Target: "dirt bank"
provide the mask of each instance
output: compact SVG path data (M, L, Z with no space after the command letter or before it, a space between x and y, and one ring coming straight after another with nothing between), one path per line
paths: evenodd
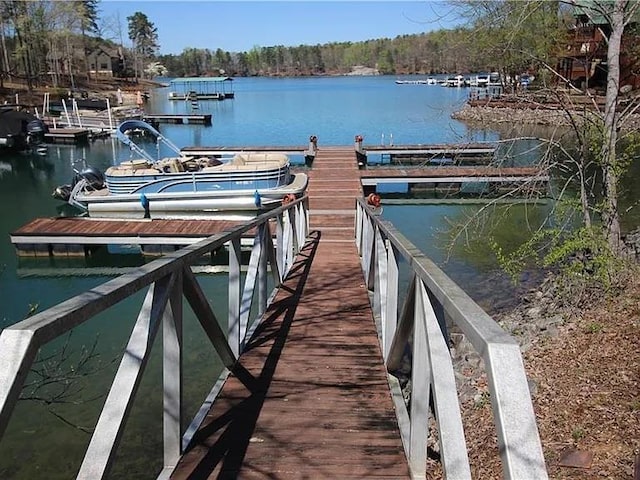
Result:
M574 121L579 125L585 121L592 121L601 115L591 110L579 109L565 110L559 107L539 106L528 104L509 106L503 105L493 107L490 102L485 105L473 105L467 104L460 110L452 114L452 118L474 125L500 124L519 125L539 125L557 127L570 127ZM640 129L640 114L627 115L621 125L622 130L633 130Z
M5 103L11 104L18 103L24 106L41 108L45 93L49 93L51 102L68 98L70 93L77 98L84 97L102 99L108 98L116 105L117 98L116 93L119 88L125 97L125 103L135 103L135 96L138 91L145 93L160 86L158 83L141 79L135 81L116 79L106 79L98 81L76 81L76 88L43 86L37 87L30 91L24 83L4 81L4 87L0 89L0 104Z

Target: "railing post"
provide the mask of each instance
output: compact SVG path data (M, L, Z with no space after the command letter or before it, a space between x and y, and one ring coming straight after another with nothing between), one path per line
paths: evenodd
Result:
M374 228L373 224L369 218L365 217L364 221L363 234L363 242L362 263L362 267L365 275L365 279L369 280L371 269L371 258L373 254L373 250L374 234L373 230Z
M256 284L259 280L260 261L263 254L262 249L263 245L261 231L258 227L254 240L242 294L240 309L239 325L240 353L244 350L249 324L251 309L253 303Z
M372 284L374 289L373 302L373 308L375 313L381 320L381 329L384 330L384 319L386 307L387 275L387 255L385 249L385 242L379 229L376 227L374 235L374 251L375 249L373 280ZM382 331L379 333L382 335Z
M286 265L286 258L284 242L285 238L284 231L283 219L283 215L281 214L276 217L276 260L279 278L281 282L283 281L287 272Z
M386 242L387 264L387 283L385 309L384 309L382 333L382 347L385 364L388 359L392 341L397 327L398 315L398 283L399 279L397 257L395 249L392 243L387 238Z
M296 216L298 228L297 227L298 237L298 253L304 244L306 239L307 232L305 226L305 214L302 203L298 203L295 207Z
M354 226L355 230L355 238L358 254L362 256L362 235L363 225L362 218L363 216L362 207L360 203L356 201L356 205L355 224Z
M415 296L414 313L412 359L411 377L412 387L411 391L410 436L409 464L413 476L424 478L426 469L429 412L431 368L428 355L428 349L424 317L424 299L422 295L422 283L418 278L415 284Z
M535 478L543 480L548 478L535 415L531 401L531 396L526 379L526 374L519 346L515 342L511 345L490 345L484 357L488 381L496 386L492 393L492 407L505 479Z
M130 338L86 452L77 479L95 480L104 478L108 475L128 417L135 394L139 386L142 374L147 364L151 347L162 318L166 312L166 307L175 277L175 273L151 284Z
M23 385L37 354L39 345L34 341L34 330L16 330L8 327L0 332L0 369L0 438L2 438L14 408L22 391Z
M298 238L298 224L297 226L298 221L295 209L290 208L287 211L291 229L292 229L292 234L291 238L292 242L292 263L293 265L294 258L298 253L300 249Z
M163 404L164 467L174 467L177 463L182 452L181 446L182 418L182 399L183 395L182 386L182 349L183 337L182 326L183 322L182 295L182 272L177 270L175 282L171 290L168 306L163 317Z
M422 319L426 336L427 352L431 369L426 373L429 377L434 401L435 415L438 425L441 462L446 477L464 480L470 480L471 476L465 438L451 357L447 340L442 332L435 312L429 296L423 282L419 280L419 302L423 310Z
M268 298L267 293L267 246L266 235L268 231L264 223L258 227L258 232L260 245L260 255L258 265L258 308L257 315L260 316L266 311L267 302Z
M240 238L234 238L229 243L229 269L228 292L228 342L235 356L238 357L241 343L240 334L241 291L241 272L240 268L241 260L241 253Z
M288 272L292 265L293 265L296 253L295 242L296 244L295 235L295 229L292 220L292 213L291 209L287 209L285 213L286 217L285 218L286 222L285 223L286 228L285 232L286 266L286 271Z

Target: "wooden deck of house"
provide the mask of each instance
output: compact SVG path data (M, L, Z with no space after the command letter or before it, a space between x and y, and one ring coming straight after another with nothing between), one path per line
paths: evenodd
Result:
M354 197L362 194L354 151L349 149L325 148L320 150L310 173L310 239L293 270L268 310L263 324L257 331L189 448L172 475L172 479L201 478L285 479L316 478L409 478L409 471L399 432L368 296L353 237Z

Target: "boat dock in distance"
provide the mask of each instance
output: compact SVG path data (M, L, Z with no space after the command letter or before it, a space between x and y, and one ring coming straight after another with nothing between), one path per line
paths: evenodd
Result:
M212 125L212 114L144 114L142 120L153 125L162 124L191 124Z
M250 152L265 152L282 153L286 155L300 155L304 157L307 164L309 166L317 154L317 136L311 135L307 146L213 146L194 146L184 147L179 150L184 154L191 156L205 156L216 157L232 155Z
M200 100L220 100L231 99L235 97L232 87L233 78L229 77L187 77L183 78L172 79L169 85L171 89L168 95L168 100L179 100L196 102Z
M363 136L355 135L355 150L360 168L368 164L368 154L380 155L381 161L388 159L391 164L412 164L421 165L427 163L439 165L486 165L493 159L496 149L495 144L487 143L443 144L384 145L363 145Z

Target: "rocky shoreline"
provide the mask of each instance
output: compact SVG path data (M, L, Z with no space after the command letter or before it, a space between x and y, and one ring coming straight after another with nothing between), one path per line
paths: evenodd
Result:
M515 106L506 106L502 104L493 106L490 101L485 105L475 105L465 104L462 109L452 114L451 118L475 125L485 125L488 123L517 126L524 125L530 125L571 128L573 122L580 124L585 121L590 121L599 116L596 112L585 110L566 110L559 108L551 108L543 106L533 108L528 104L526 108ZM629 114L620 126L624 130L633 130L640 129L640 114Z

